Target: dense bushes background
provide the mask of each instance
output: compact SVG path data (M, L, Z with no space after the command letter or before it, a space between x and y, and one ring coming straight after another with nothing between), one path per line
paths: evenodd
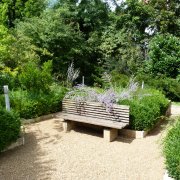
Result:
M179 101L179 87L180 45L179 43L180 31L179 15L180 9L178 0L166 1L155 0L151 1L128 0L121 3L115 0L110 0L105 2L101 0L83 0L79 1L73 0L62 0L52 1L48 4L47 0L25 0L21 5L15 0L13 5L9 0L5 0L0 3L0 11L1 15L0 20L0 86L7 84L12 89L19 87L31 89L32 83L37 83L39 87L43 85L40 80L33 81L34 76L33 71L30 71L30 66L35 72L39 69L43 70L45 63L51 60L51 76L57 83L65 84L68 66L73 62L75 67L80 69L80 75L76 83L82 82L82 76L85 76L85 84L89 85L104 86L101 77L105 71L110 74L113 74L113 80L114 84L125 86L127 76L135 75L145 73L151 82L144 82L152 87L162 89L169 99ZM52 83L50 77L46 76L43 80ZM161 81L160 85L152 81L156 78ZM28 71L32 73L32 76L25 75ZM36 75L43 77L43 73L38 75L37 71Z
M166 161L166 167L170 176L171 177L175 179L175 180L179 180L180 178L180 155L179 151L180 147L180 117L179 119L178 117L177 122L169 131L165 139L164 146L164 153Z
M173 101L180 101L180 84L178 80L178 79L169 78L165 77L153 77L152 75L148 75L143 73L137 75L137 79L140 83L144 82L146 88L147 87L154 88L159 90L165 94L167 98L168 98Z
M0 152L6 148L9 145L13 142L19 137L20 133L21 125L20 118L17 113L16 113L13 111L9 112L4 109L1 106L0 109Z
M153 128L155 124L159 121L160 116L165 115L169 102L161 92L154 90L146 90L142 91L142 90L138 92L137 93L134 97L134 98L127 100L119 101L119 105L120 104L130 105L130 128L134 130L149 130Z
M62 100L66 92L66 88L65 88L61 86L55 85L51 87L51 88L48 93L40 92L36 93L23 90L20 90L12 92L10 96L11 103L11 107L19 113L21 118L23 118L27 119L37 117L39 116L57 112L60 111L61 111L61 106Z

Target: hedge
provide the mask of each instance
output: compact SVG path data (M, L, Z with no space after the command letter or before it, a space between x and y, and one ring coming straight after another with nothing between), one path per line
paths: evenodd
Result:
M129 100L120 101L119 104L129 105L130 107L130 124L129 128L135 130L140 130L138 131L145 130L149 130L153 128L154 126L158 121L160 116L165 115L169 102L161 92L154 90L142 90L144 91L139 91L135 96L135 97Z
M177 122L169 131L165 139L164 144L164 151L166 167L170 176L176 180L180 180L180 117Z
M42 115L46 115L51 113L55 113L56 112L61 111L61 105L62 99L63 99L66 92L66 88L60 86L56 86L52 88L49 93L39 92L38 93L22 90L11 92L10 96L11 106L13 109L19 113L21 118L28 119L38 117Z
M20 134L21 124L20 118L17 113L13 112L9 112L4 109L0 108L0 152L6 148L9 145L13 142L17 140Z

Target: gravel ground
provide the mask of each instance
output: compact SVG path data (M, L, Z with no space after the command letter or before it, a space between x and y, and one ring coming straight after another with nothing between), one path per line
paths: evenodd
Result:
M56 119L52 119L46 121L26 126L26 133L25 137L26 141L25 145L9 151L0 154L0 180L161 180L165 171L161 149L161 140L164 134L164 129L167 124L161 124L161 126L155 129L145 139L128 139L120 137L115 141L110 143L103 141L101 130L96 131L86 127L77 127L69 133L64 133L62 130L62 123Z
M172 105L171 112L173 117L174 116L180 116L180 105Z

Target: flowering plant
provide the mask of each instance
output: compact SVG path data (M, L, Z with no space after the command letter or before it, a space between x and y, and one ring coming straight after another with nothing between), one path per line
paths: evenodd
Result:
M103 104L106 107L106 111L111 112L113 109L113 104L125 99L130 99L133 97L133 93L137 91L138 87L138 83L133 80L135 79L131 79L127 88L120 92L120 93L116 91L115 90L112 86L110 89L105 90L99 89L88 87L84 85L80 84L74 87L72 90L67 93L65 97L66 99L70 99L78 103L83 102L89 101L92 102L99 102Z

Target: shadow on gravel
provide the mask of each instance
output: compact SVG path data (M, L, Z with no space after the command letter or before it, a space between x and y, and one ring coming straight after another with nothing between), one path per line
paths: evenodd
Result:
M118 135L118 139L117 137L115 141L124 143L128 143L128 144L132 143L132 141L136 139L132 138L128 138L120 135L119 137Z
M148 133L148 136L155 136L161 133L162 132L172 124L176 121L174 120L176 119L170 118L163 120L154 128Z
M102 127L88 124L80 123L76 123L74 128L73 129L75 132L80 133L81 133L93 136L100 137L102 138L103 136L103 131Z
M52 163L53 165L54 160L48 159L46 159L46 152L42 149L38 143L39 139L37 141L35 133L28 133L26 134L25 135L25 145L3 153L0 153L0 180L29 180L46 179L50 179L50 175L52 171L53 171L57 170L53 168Z

